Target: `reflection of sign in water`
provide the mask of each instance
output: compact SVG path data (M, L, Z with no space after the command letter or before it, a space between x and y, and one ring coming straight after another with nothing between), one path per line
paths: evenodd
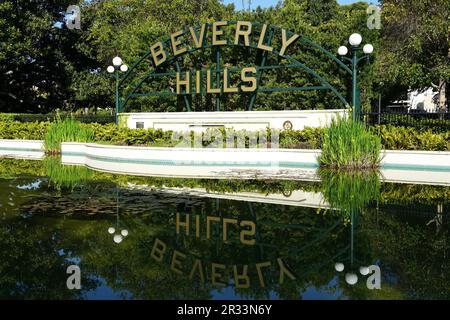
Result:
M191 231L198 238L202 237L202 235L206 235L206 239L211 239L211 231L214 226L222 226L222 238L223 242L227 242L230 229L239 230L239 239L242 244L249 245L254 245L255 241L254 237L256 233L256 226L255 222L248 220L241 220L240 223L237 219L229 218L224 218L216 216L206 216L206 220L202 219L200 215L195 215L191 218L190 214L185 215L184 221L181 221L180 214L176 213L176 233L180 234L180 229L184 229L185 235L190 235Z
M283 284L286 278L293 280L297 279L288 269L281 258L277 258L276 262L268 261L264 261L249 265L228 265L211 262L205 262L198 258L190 257L174 248L170 260L170 270L180 275L188 275L190 280L197 278L204 284L206 280L206 277L209 273L211 284L216 287L223 287L227 286L230 272L234 280L235 288L249 288L251 284L251 276L257 274L259 285L264 288L266 286L263 275L269 271L273 272L278 270L279 276L279 284ZM151 253L151 257L158 262L162 262L169 250L167 244L156 238ZM191 267L188 266L189 260Z

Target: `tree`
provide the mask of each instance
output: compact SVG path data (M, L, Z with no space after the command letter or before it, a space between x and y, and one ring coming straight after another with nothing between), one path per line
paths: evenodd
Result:
M46 112L54 108L61 107L67 97L66 89L70 81L69 64L64 54L64 49L69 49L68 39L63 29L56 26L65 20L63 13L72 1L12 1L6 0L0 4L0 110L4 111L25 112Z
M377 66L377 71L382 81L386 83L388 87L398 86L421 90L433 86L439 91L439 110L446 112L448 93L447 86L450 75L450 66L449 27L448 22L449 16L448 1L444 0L425 1L421 0L382 0L382 41L381 56Z

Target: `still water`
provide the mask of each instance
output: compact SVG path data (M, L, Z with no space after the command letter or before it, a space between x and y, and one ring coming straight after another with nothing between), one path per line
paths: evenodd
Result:
M124 176L91 171L85 168L63 166L56 160L33 161L0 159L0 299L41 299L450 299L450 237L449 233L450 187L381 183L376 174L347 174L321 173L321 182L254 180L247 181L176 179ZM81 289L69 290L67 268L72 265L79 267Z

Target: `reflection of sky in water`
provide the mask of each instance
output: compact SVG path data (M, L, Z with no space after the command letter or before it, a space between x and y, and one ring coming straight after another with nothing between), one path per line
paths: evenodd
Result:
M306 300L329 300L344 299L348 299L348 297L344 296L342 289L338 288L336 290L333 288L336 288L338 283L338 277L336 276L325 286L317 288L313 286L308 287L305 291L299 298ZM234 291L234 287L228 287L220 290L212 290L211 293L213 299L226 300L241 300L243 297ZM278 294L274 291L270 291L266 298L270 300L275 300L279 299Z
M131 293L125 290L114 291L113 289L106 284L106 279L99 277L93 276L90 278L101 283L93 290L88 291L84 293L83 298L91 300L113 300L130 299L134 299Z
M29 184L23 185L19 185L18 184L17 189L24 190L35 190L39 188L42 182L41 180L38 180Z

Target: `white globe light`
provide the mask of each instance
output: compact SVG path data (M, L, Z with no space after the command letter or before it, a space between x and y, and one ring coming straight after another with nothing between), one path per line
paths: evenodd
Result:
M361 266L359 270L361 274L361 275L365 275L369 274L369 268L367 267Z
M115 243L119 243L122 242L123 238L122 235L115 235L113 239Z
M374 50L374 49L373 45L369 44L366 44L365 46L364 44L363 51L365 54L371 54Z
M342 272L344 269L344 264L342 263L336 263L335 266L335 270L339 272Z
M121 65L120 70L123 72L127 72L128 70L128 66L124 64L125 65Z
M109 73L113 73L115 70L116 69L112 66L108 66L107 71Z
M340 56L344 56L347 55L348 51L348 48L345 46L340 46L338 49L338 53Z
M112 234L115 233L115 228L111 227L109 228L108 229L108 233Z
M128 234L128 230L125 229L121 231L122 236L126 237Z
M349 43L353 46L357 46L361 44L362 40L362 36L360 34L356 33L352 34L349 38Z
M122 63L122 59L120 57L116 56L117 57L113 58L113 65L116 66L120 66Z
M358 279L357 275L353 273L348 273L345 275L345 279L346 281L349 285L353 285L357 283Z

